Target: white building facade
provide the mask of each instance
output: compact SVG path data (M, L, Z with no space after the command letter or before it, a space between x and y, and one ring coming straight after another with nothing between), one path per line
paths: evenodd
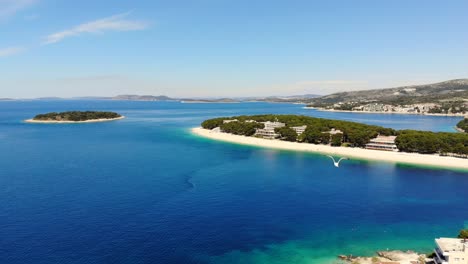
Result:
M284 123L278 122L272 122L268 121L266 122L261 122L264 124L264 128L262 129L256 129L256 132L254 136L258 136L267 139L274 139L278 137L280 135L275 132L275 128L285 127L284 126L286 125Z
M291 129L292 129L298 134L296 135L301 135L303 132L304 134L304 132L307 127L308 126L305 125L301 126L291 127Z
M466 239L450 238L439 238L435 239L436 247L434 251L435 253L434 262L437 264L468 264L468 242Z
M366 144L366 149L380 150L389 151L399 151L397 145L395 144L396 136L381 136L379 135L378 137L370 140L370 143Z

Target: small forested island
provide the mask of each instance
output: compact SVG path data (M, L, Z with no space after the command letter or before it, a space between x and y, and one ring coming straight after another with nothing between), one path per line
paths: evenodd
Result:
M468 118L466 118L462 120L458 123L457 124L457 129L461 131L462 132L468 133Z
M115 120L124 118L123 116L117 113L113 112L91 111L68 111L66 112L54 112L43 114L38 114L33 118L25 121L27 122L38 123L73 123L94 122L98 122Z
M326 119L297 115L271 115L264 115L221 117L203 121L200 128L193 128L193 132L202 136L214 139L244 144L284 149L316 152L334 155L345 155L360 158L382 160L442 167L454 167L468 169L468 162L462 159L468 158L468 133L437 132L408 130L397 130L390 128L347 121Z

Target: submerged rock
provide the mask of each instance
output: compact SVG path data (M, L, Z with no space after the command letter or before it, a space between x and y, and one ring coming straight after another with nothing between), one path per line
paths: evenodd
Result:
M409 259L414 260L418 260L418 259L420 256L421 255L413 251L404 251L394 250L392 251L378 251L377 254L378 256L386 258L393 261L405 261Z

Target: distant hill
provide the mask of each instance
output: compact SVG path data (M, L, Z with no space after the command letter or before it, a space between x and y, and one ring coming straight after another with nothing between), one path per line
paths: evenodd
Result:
M0 101L11 101L15 99L7 98L0 98Z
M237 103L241 101L239 100L228 98L213 98L209 99L199 98L187 98L183 99L177 99L184 103Z
M299 99L306 98L315 98L320 97L323 95L313 94L303 94L305 95L300 95L284 96L280 96L280 98Z
M141 101L170 101L177 100L166 96L160 95L162 96L143 95L120 95L110 98L113 100L122 100Z
M254 97L240 97L218 98L190 98L176 99L188 103L193 102L197 102L218 103L225 103L248 102L287 102L291 103L304 102L308 102L311 98L315 98L321 95L309 94L303 95L281 96Z
M305 94L303 95L279 96L256 97L246 97L240 98L241 101L245 101L250 102L254 101L267 102L274 102L283 103L281 102L288 103L306 103L311 101L311 99L316 98L321 96L322 95L310 94Z
M300 95L282 96L252 97L198 97L176 98L170 97L163 95L156 96L152 95L146 95L124 94L125 95L109 96L80 96L68 98L56 97L43 97L32 99L35 100L117 100L140 101L181 101L189 103L192 102L221 103L254 102L252 101L269 102L288 102L292 103L299 102L307 102L314 98L315 98L321 95L309 94ZM14 100L7 98L0 98L0 100Z
M109 100L113 98L111 97L95 96L85 96L81 97L74 97L70 99L77 100Z
M58 97L38 97L40 98L35 98L35 100L64 100L64 98Z
M317 104L327 104L357 102L379 102L392 104L393 103L419 103L438 102L442 100L455 100L468 99L468 79L456 79L432 84L405 86L393 88L368 90L344 92L336 93L316 98L311 100L312 105Z

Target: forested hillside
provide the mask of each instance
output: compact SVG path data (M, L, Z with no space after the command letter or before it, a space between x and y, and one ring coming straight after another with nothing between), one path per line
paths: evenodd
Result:
M338 103L359 102L375 102L387 104L406 104L439 102L443 100L457 101L463 99L468 99L468 79L457 79L438 83L423 85L404 86L395 88L381 89L366 90L336 93L312 99L311 101L311 105L320 106Z

